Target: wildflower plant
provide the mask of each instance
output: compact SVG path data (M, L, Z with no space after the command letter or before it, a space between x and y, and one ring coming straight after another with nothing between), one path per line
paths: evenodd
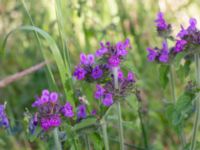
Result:
M181 30L177 33L175 37L173 37L172 32L172 26L166 22L163 12L159 12L155 21L158 34L158 36L162 38L162 47L160 48L157 47L153 48L147 48L148 55L147 56L147 60L150 62L155 62L160 64L160 77L163 87L167 87L166 86L168 82L168 76L170 80L170 86L173 103L168 105L166 110L168 119L171 121L179 137L181 144L181 150L191 144L191 150L195 149L196 131L198 127L198 119L196 119L194 126L194 130L193 134L192 141L186 145L187 141L185 140L184 129L185 122L191 115L195 106L198 117L199 110L198 89L199 76L199 59L198 52L200 41L199 42L200 33L197 27L197 22L195 18L191 18L189 21L189 26L185 29L181 24ZM176 99L175 82L175 71L181 72L183 74L178 76L187 76L190 69L190 65L193 60L195 60L196 65L197 79L197 83L188 82L187 87L181 95ZM167 45L170 40L173 45L171 46ZM196 106L193 105L195 99L196 103Z

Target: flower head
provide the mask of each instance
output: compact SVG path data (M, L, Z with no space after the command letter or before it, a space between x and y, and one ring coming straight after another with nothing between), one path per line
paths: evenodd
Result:
M78 119L82 119L86 118L86 114L87 116L86 111L86 107L83 103L82 105L79 105L77 111L77 115Z
M97 84L96 86L96 90L94 96L96 99L101 99L103 97L105 90L101 85Z
M3 127L8 128L9 126L9 122L7 116L5 112L5 105L0 104L0 127Z
M185 47L187 43L187 41L183 40L177 40L176 43L174 50L174 51L178 53L179 52L183 51L183 50Z
M115 67L119 66L120 62L120 60L118 56L112 55L114 56L111 56L108 60L108 62L111 67Z
M168 25L165 20L164 17L163 13L161 12L160 11L157 15L157 17L155 21L157 29L160 30L167 30L168 29Z
M75 76L77 80L83 80L85 78L87 71L84 69L78 66L77 66L74 72L74 76Z
M93 79L97 79L101 77L103 74L103 73L102 69L98 66L96 66L92 71L91 77L92 75Z
M158 55L158 52L151 48L147 48L148 53L149 53L147 57L149 62L151 62L155 60Z
M66 102L66 103L62 109L62 111L65 117L69 117L70 118L74 116L73 108L71 104L68 102Z
M102 101L103 105L109 107L107 106L111 106L113 103L113 98L112 94L108 93L107 93Z

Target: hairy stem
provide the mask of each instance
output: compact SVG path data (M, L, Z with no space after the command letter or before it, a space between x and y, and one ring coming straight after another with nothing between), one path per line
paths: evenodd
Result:
M107 126L105 118L102 119L102 125L101 123L103 133L103 137L105 148L105 150L109 150L109 144L107 132Z
M91 150L90 143L88 137L88 135L86 133L84 138L85 140L86 148L87 150Z
M123 130L122 119L121 112L121 108L120 103L121 102L117 101L117 111L118 119L119 133L120 146L120 150L124 150L124 143Z
M172 63L170 66L170 82L171 96L173 100L174 106L176 103L176 97L175 82L174 67ZM179 139L181 143L181 147L183 150L185 143L185 136L183 130L183 124L182 124L178 132Z
M59 128L55 128L53 132L54 133L54 137L55 145L56 150L62 150L62 146L59 140L58 129Z
M124 150L124 143L123 130L122 119L121 112L121 108L120 101L118 100L116 101L117 109L118 120L119 134L120 148L120 150ZM118 67L114 67L113 70L114 79L114 83L115 91L119 90L118 81Z
M200 108L200 104L199 100L200 100L198 97L195 102L197 103L195 104L196 110L196 114L194 124L192 138L190 150L195 150L196 148L196 141L199 124L200 110L199 106ZM195 54L194 56L195 58L196 74L196 78L198 89L200 85L200 56L199 54Z
M176 97L175 84L175 80L173 68L173 64L171 64L170 67L170 83L171 89L170 87L171 91L171 94L174 104L176 103Z

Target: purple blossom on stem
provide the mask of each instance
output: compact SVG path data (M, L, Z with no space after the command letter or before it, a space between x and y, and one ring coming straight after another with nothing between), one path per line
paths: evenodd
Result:
M112 94L108 93L107 93L102 101L103 105L108 107L112 105L113 103L113 98Z
M74 116L73 107L69 102L66 102L66 103L62 109L62 111L65 117L73 118L72 117Z
M120 62L120 60L118 56L114 55L112 56L108 59L108 62L111 67L115 67L119 66Z
M154 49L150 48L147 48L148 54L148 56L147 57L149 62L150 62L154 61L157 56L158 56L158 51L157 53Z
M102 86L97 84L96 86L96 90L94 96L96 99L101 99L103 97L105 90Z
M50 97L49 101L52 103L56 103L58 100L58 93L54 92L53 91L50 95Z
M96 66L92 71L91 77L92 75L93 79L97 79L101 77L103 74L103 73L102 69L98 66Z
M83 53L81 53L80 56L80 63L84 65L90 65L88 64L92 65L94 63L95 59L93 54L89 54L87 55Z
M122 71L119 69L118 72L118 79L119 79L123 80L124 76Z
M187 41L183 40L177 40L176 43L174 50L176 53L183 51L183 50L185 47L187 43Z
M9 122L5 112L5 105L0 104L0 127L3 127L8 128L9 126Z
M120 56L124 56L128 54L128 51L126 49L126 45L122 42L118 42L116 45L117 54Z
M97 112L96 108L95 110L94 108L91 113L91 115L96 116Z
M106 46L101 42L100 43L101 48L97 50L95 55L98 57L100 57L104 55L108 50ZM108 44L107 43L107 45L108 45Z
M190 23L190 27L189 25L188 30L192 30L190 31L195 30L196 30L196 28L197 22L195 18L190 18L189 23Z
M86 70L78 66L77 66L75 70L73 75L75 76L77 80L83 80L84 79L87 72Z
M165 20L164 17L163 13L161 12L160 11L157 15L157 17L155 21L157 29L160 30L167 30L168 29L168 25Z
M128 73L127 77L128 81L133 82L135 81L135 77L133 73L134 72L128 72Z
M86 114L87 116L86 111L86 106L82 104L83 105L79 105L78 107L77 114L78 119L82 119L86 118Z
M159 57L159 61L165 63L167 63L169 59L169 55L167 43L166 41L163 41L162 46L163 46L161 52L161 53Z
M184 36L188 35L188 31L184 29L184 28L181 24L181 30L177 35L177 37L183 38Z
M44 131L46 131L53 127L57 127L61 125L61 120L59 116L57 115L53 115L55 116L51 116L50 118L42 118L41 121L41 127L42 127Z

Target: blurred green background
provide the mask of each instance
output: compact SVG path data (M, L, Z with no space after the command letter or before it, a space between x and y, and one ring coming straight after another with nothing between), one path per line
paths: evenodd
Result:
M164 111L164 100L170 100L169 88L163 89L160 82L158 68L157 64L146 62L146 47L161 46L161 39L157 37L154 24L154 20L158 11L164 12L166 20L173 25L174 36L179 29L180 24L187 25L190 17L194 17L200 22L200 1L196 0L116 0L62 0L62 25L63 23L62 33L65 37L65 41L70 52L70 61L73 67L79 60L79 56L80 52L91 53L98 49L100 41L109 41L116 42L130 37L132 45L126 64L129 68L135 72L138 80L138 85L143 90L142 94L144 98L143 104L146 112L145 118L148 134L150 144L154 150L178 150L177 146L179 142L178 138L166 117ZM7 100L7 112L12 121L11 122L17 129L15 137L7 136L3 130L0 130L0 149L26 150L37 149L48 149L48 144L42 141L28 142L26 134L27 130L25 124L19 124L19 122L24 122L23 118L26 107L32 111L31 104L34 100L34 96L38 94L44 88L48 88L47 71L43 68L5 87L0 89L0 104ZM39 46L33 32L17 32L9 37L6 47L6 53L5 57L0 58L0 81L7 76L16 73L43 61L44 60ZM56 17L55 4L55 0L42 0L38 1L30 0L26 0L25 3L35 25L49 33L55 40L61 49L62 46ZM1 44L6 34L12 30L22 25L32 25L21 0L0 0L0 42ZM143 142L137 111L137 103L135 98L130 97L129 101L133 106L123 110L123 119L128 122L125 127L125 140L127 144L142 146ZM180 95L189 80L194 79L192 70L191 75L182 81L176 73L177 78L176 83L177 95ZM112 131L112 124L110 124L109 134L111 138L110 145L113 145L113 149L117 149L117 143L112 139L117 139L116 131ZM189 140L191 136L192 124L193 119L190 118L185 128L186 139ZM45 41L41 39L42 43L42 49L48 52L49 48ZM127 145L127 149L134 149L136 148ZM56 76L57 72L55 67L54 73Z

